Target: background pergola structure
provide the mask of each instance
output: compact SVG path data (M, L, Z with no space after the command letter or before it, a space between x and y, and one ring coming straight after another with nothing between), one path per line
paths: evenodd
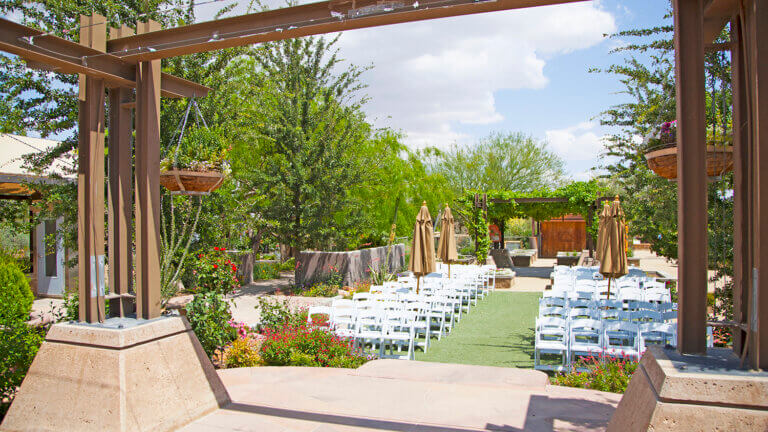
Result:
M98 306L98 263L104 256L99 216L103 213L102 189L105 87L110 88L111 115L110 126L121 132L109 136L116 148L128 146L129 108L136 109L136 301L138 318L152 318L159 315L159 121L161 92L185 96L202 95L201 87L160 74L160 59L230 47L324 33L476 13L564 3L571 0L427 0L395 2L372 0L331 0L163 30L154 22L139 23L134 36L128 28L112 29L107 42L103 16L82 17L81 46L5 20L0 20L0 48L25 58L32 66L85 75L80 84L80 164L79 168L80 320L93 322L102 319ZM768 2L759 0L674 0L676 83L678 134L679 297L678 350L684 354L706 354L707 221L706 164L702 147L705 140L704 49L729 49L733 59L733 89L735 181L734 254L735 351L748 354L752 367L768 368L768 224L762 223L768 216ZM110 258L125 263L131 248L123 231L130 209L130 173L125 164L110 160L117 172L110 172L110 226ZM115 301L128 298L124 266L113 266ZM725 46L711 44L729 21L731 25L731 42ZM128 100L132 86L136 88L135 104Z
M506 199L493 198L488 199L487 194L475 194L473 202L475 208L483 210L486 221L488 221L488 203L502 204L514 202L519 203L566 203L570 200L565 197L533 197ZM600 204L606 201L611 201L615 197L598 197L595 201L589 208L586 215L581 215L589 225L593 218L594 212L600 210ZM586 236L586 246L592 256L595 246L592 236L587 231ZM504 221L501 221L502 225L501 230L503 240L504 233ZM475 234L475 252L477 252L477 234Z

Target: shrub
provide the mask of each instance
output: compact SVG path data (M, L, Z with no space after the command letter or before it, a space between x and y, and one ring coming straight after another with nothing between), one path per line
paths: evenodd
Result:
M260 297L256 307L260 312L260 321L258 329L262 333L268 330L276 330L286 326L298 326L306 323L307 317L307 309L301 309L295 312L291 311L289 306L287 300L271 299L267 297Z
M213 250L207 253L198 253L196 259L193 263L193 273L196 279L196 286L195 290L198 292L214 292L222 294L228 294L234 291L239 285L237 278L237 266L227 257L225 248L214 247Z
M316 283L309 288L301 292L301 294L306 296L313 297L333 297L337 295L339 290L338 286L326 284L327 283Z
M291 258L287 260L279 265L279 271L294 271L296 267L296 261L294 257L291 257Z
M27 321L30 313L34 297L30 288L28 279L19 267L15 259L6 255L0 255L0 322L5 322L17 320Z
M269 330L265 332L265 339L261 346L260 355L265 364L277 366L303 366L326 367L357 367L369 360L366 356L353 352L350 341L340 338L331 332L321 328L302 325L297 327L291 326L286 326L276 331Z
M351 290L348 290L348 294L344 297L347 299L352 299L354 294L356 293L369 292L372 285L370 281L362 281L358 282L355 282L351 288Z
M637 368L638 362L628 359L618 359L602 356L598 357L591 357L578 361L570 372L556 374L553 378L554 384L564 386L583 388L618 393L624 393L632 375ZM587 371L580 372L575 369L587 368Z
M265 280L276 279L280 277L279 271L280 271L279 265L275 263L255 263L253 271L253 280Z
M259 355L260 341L251 337L240 337L235 340L223 350L222 357L222 366L226 368L253 367L258 366L262 363Z
M25 321L18 319L0 322L0 421L2 420L15 395L16 390L21 384L35 356L45 337L45 329L28 326Z
M214 292L197 293L191 302L186 305L187 317L193 330L207 355L212 359L218 349L233 341L237 336L237 330L229 324L232 318L229 305L223 298L221 294Z
M4 416L15 394L17 388L22 382L45 336L45 330L27 326L26 321L28 320L34 298L27 279L14 258L4 255L0 255L0 420Z

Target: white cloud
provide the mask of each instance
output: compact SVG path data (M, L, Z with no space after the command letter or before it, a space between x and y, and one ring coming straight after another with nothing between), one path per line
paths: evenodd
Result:
M407 143L416 147L431 145L446 147L454 142L469 141L470 137L460 135L454 130L458 124L491 125L504 119L496 108L495 94L500 90L539 89L549 84L544 72L546 61L551 56L589 47L601 42L604 34L616 30L612 15L589 3L574 4L473 15L352 31L343 34L339 43L343 57L353 63L376 65L362 77L368 85L367 93L372 99L366 109L378 126L389 126L404 130L408 136Z
M597 160L604 147L603 139L604 135L599 135L595 124L590 122L584 122L576 125L562 129L546 131L545 135L550 149L556 153L562 158L567 161L588 161Z
M495 93L501 90L538 89L549 84L544 72L546 61L553 56L593 46L604 40L603 34L616 31L615 18L597 3L585 2L473 15L349 31L343 34L339 42L340 54L345 60L358 65L376 65L363 75L363 80L368 86L366 93L372 98L365 109L378 127L386 126L405 131L410 145L417 147L428 145L446 147L454 142L462 143L472 138L456 132L455 125L492 125L504 119L496 108ZM210 19L202 9L197 13L201 19ZM270 0L270 6L281 7L275 0Z
M592 168L598 166L604 147L604 140L606 136L594 122L583 122L576 125L562 129L548 130L545 134L549 149L565 160L566 169L574 180L589 180L598 174Z

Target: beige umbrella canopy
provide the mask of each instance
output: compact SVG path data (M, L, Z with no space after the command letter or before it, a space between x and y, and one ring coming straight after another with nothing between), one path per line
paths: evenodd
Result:
M446 204L441 220L441 233L438 245L437 256L442 262L448 264L448 275L450 279L450 263L458 259L454 226L454 219L450 207Z
M435 268L435 261L434 234L431 216L426 205L426 201L424 201L417 216L414 231L409 264L409 270L412 271L417 278L417 292L418 290L419 277L434 272Z
M595 253L595 257L597 261L602 262L602 254L608 247L607 243L609 236L607 233L608 226L607 222L608 218L605 215L609 214L611 210L610 211L611 203L605 202L602 210L599 216L598 235L597 239L597 243Z
M604 206L603 210L600 215L600 220L598 234L598 242L596 254L600 261L600 273L609 279L608 294L610 297L610 283L612 278L620 277L628 273L628 269L626 251L625 247L626 243L626 234L624 214L617 196L612 204Z

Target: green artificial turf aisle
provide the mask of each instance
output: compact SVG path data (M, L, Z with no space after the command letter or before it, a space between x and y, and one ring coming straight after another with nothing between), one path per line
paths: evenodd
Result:
M534 324L538 309L538 301L541 293L513 292L504 292L496 291L474 306L469 314L463 316L461 321L448 336L439 341L433 339L427 353L417 352L415 360L449 363L528 368L533 368L534 348Z

